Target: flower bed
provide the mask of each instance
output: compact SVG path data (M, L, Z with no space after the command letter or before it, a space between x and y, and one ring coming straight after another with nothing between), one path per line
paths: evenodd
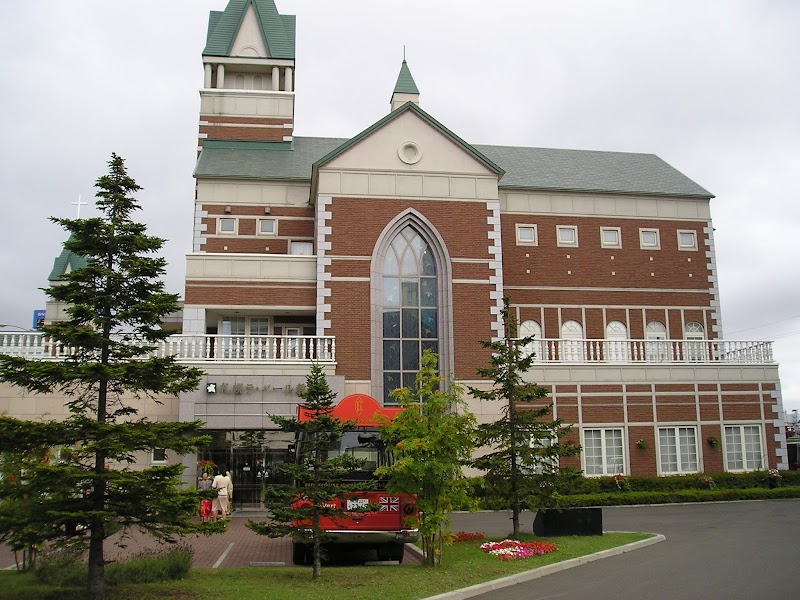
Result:
M480 532L470 532L460 531L456 533L451 535L453 543L470 541L483 539L486 537L484 533Z
M524 559L539 555L543 555L558 550L554 543L546 542L522 542L515 540L508 539L498 542L487 542L481 545L481 550L495 556L500 560L507 560L505 561Z

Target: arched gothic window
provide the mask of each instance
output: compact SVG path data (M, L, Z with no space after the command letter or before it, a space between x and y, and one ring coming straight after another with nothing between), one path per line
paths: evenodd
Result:
M583 329L581 324L573 320L568 320L563 323L561 327L562 348L561 359L564 362L582 362L584 355Z
M625 324L619 321L612 321L607 324L606 329L605 356L606 360L612 362L626 362L630 360L630 351L627 330Z
M406 225L392 241L384 259L383 270L383 364L384 402L391 402L389 392L398 387L412 387L416 373L419 369L421 353L428 349L438 353L438 315L437 266L429 246L412 226Z

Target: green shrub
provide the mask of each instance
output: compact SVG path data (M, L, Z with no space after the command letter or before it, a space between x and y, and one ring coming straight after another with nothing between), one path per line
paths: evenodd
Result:
M105 570L105 581L109 586L137 583L145 583L181 579L185 577L191 567L193 555L193 551L189 545L178 545L166 551L144 551L123 562L110 563ZM88 566L83 555L65 551L58 551L43 556L39 561L34 573L37 580L45 584L61 587L85 587L88 580Z
M193 555L193 551L189 545L178 545L165 552L145 551L123 562L110 564L106 569L106 582L110 585L117 585L135 583L146 583L181 579L185 577L191 567Z

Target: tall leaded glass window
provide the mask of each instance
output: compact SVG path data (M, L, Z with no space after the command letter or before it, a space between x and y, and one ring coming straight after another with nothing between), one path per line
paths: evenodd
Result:
M394 403L388 394L396 388L413 386L415 375L419 369L422 352L427 349L439 353L437 266L430 247L413 226L407 225L393 239L385 255L382 278L382 303L383 385L384 403Z

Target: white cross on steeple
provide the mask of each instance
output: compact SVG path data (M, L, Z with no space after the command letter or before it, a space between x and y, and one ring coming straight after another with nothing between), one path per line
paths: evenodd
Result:
M86 202L81 202L81 197L80 193L77 202L73 202L70 204L78 206L77 207L77 216L76 218L80 219L80 210L81 206L84 206L89 204Z

